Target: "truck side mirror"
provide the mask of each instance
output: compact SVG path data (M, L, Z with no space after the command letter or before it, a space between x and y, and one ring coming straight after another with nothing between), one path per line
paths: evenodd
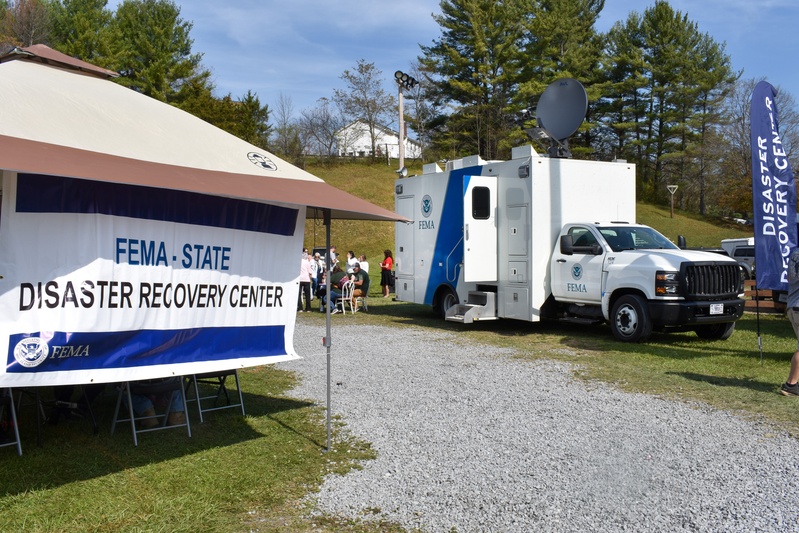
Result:
M567 234L565 235L561 235L560 240L560 253L564 255L573 255L573 240L571 235Z
M604 252L602 247L598 244L597 245L596 243L591 245L591 254L594 255L600 255Z
M679 249L686 249L687 246L686 239L683 235L679 235L678 238L678 242L677 244Z

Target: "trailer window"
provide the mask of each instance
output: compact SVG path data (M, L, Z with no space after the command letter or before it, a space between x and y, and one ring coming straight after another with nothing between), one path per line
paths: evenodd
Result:
M472 218L476 220L487 220L491 217L490 206L491 205L490 198L490 189L487 187L478 187L480 186L472 188Z

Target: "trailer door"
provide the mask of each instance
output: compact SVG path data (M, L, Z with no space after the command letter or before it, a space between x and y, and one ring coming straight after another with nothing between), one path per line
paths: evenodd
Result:
M415 222L407 223L401 222L397 222L395 228L396 248L394 260L397 262L394 267L398 276L408 276L412 277L414 274L415 252ZM396 199L396 213L412 221L415 220L414 206L416 205L414 196L403 196Z
M464 176L464 281L469 282L497 282L497 255L497 178L493 176Z

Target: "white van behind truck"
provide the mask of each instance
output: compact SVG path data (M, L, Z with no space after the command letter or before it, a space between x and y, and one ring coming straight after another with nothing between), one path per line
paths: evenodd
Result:
M755 279L755 247L754 236L747 238L722 239L721 243L721 247L727 254L738 262L742 269L744 277L746 280Z
M513 149L511 161L483 161L478 155L448 162L445 171L436 164L424 165L423 174L395 181L395 211L413 222L396 224L396 300L431 305L442 318L463 323L504 318L534 322L547 318L583 323L606 321L617 339L629 342L644 342L653 331L692 330L705 339L726 339L731 335L744 307L742 282L738 264L731 258L707 252L682 250L652 228L635 224L635 166L626 162L599 162L539 156L530 145Z

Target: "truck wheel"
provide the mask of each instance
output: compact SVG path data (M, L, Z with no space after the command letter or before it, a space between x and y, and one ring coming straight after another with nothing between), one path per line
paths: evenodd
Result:
M695 330L698 337L709 340L726 340L732 335L735 329L735 322L730 322L728 323L714 324L695 327Z
M646 303L639 295L623 295L614 303L610 319L610 325L614 336L617 340L625 342L643 342L647 340L652 332L653 326Z
M442 319L446 318L446 312L450 307L459 303L458 295L449 287L443 287L440 291L436 300L436 304L434 308L435 313Z

